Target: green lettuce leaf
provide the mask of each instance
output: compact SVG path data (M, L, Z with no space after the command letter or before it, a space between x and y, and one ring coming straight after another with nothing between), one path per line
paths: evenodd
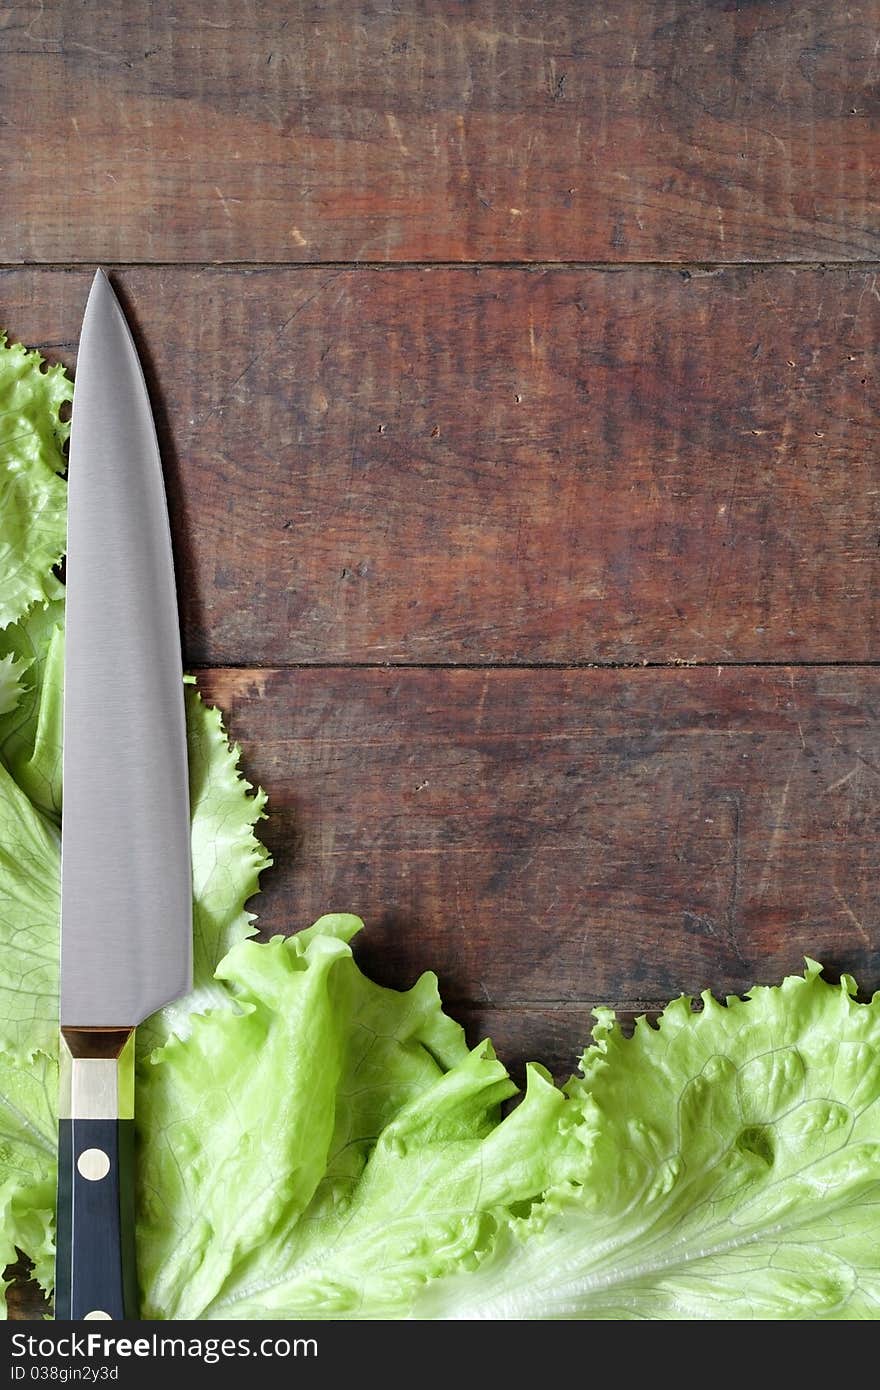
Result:
M31 605L55 599L63 590L52 571L63 555L65 541L66 487L60 475L66 467L63 449L70 425L59 417L62 407L72 400L72 385L61 366L47 367L40 353L7 343L6 337L0 333L0 576L0 630L20 618Z
M63 598L43 605L35 605L19 620L0 632L0 651L5 661L16 664L25 680L18 700L6 711L0 706L0 759L35 807L60 826L61 808L61 752L64 615Z
M369 981L354 964L347 941L362 924L355 918L335 915L292 938L238 945L226 959L219 974L235 991L242 1011L196 1018L189 1039L169 1041L142 1074L139 1099L140 1169L139 1255L149 1318L405 1317L421 1284L473 1258L513 1203L536 1200L552 1166L562 1167L567 1140L557 1124L566 1099L538 1069L523 1105L501 1123L499 1106L515 1089L487 1043L469 1053L461 1029L442 1013L434 976L424 976L407 993L383 989Z
M57 1144L57 1124L56 1120L58 1081L57 1058L38 1052L23 1057L0 1051L0 1271L17 1260L17 1248L26 1251L34 1266L34 1276L45 1289L51 1288L54 1275L54 1220ZM0 1317L5 1310L5 1300L0 1299Z
M6 768L0 763L0 1049L22 1058L40 1050L52 1055L57 1048L58 1018L58 974L60 891L60 837L58 829L35 808Z
M24 693L21 683L21 679L28 667L28 661L17 659L13 653L8 653L0 657L0 717L10 714L19 703Z
M587 1158L577 1182L554 1184L537 1213L512 1221L476 1270L426 1289L415 1314L425 1317L588 1319L830 1320L875 1319L880 1311L880 995L869 1006L855 1001L855 983L846 976L838 989L821 980L817 964L809 962L805 976L720 1004L706 992L700 1014L684 996L668 1006L655 1029L643 1020L627 1040L609 1011L600 1011L594 1046L584 1054L581 1077L568 1085L569 1104L582 1123Z

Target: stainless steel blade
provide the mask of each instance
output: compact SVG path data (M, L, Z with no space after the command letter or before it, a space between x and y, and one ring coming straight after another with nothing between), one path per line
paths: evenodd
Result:
M130 1027L189 988L191 979L191 878L187 765L179 629L166 499L152 413L134 343L109 281L98 271L87 303L78 356L70 443L63 768L61 1022L64 1027Z

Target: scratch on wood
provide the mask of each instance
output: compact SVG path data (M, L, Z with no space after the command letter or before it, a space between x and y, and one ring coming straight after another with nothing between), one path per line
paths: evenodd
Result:
M551 42L548 38L530 36L515 32L507 32L500 30L483 29L473 28L471 31L477 40L485 44L494 52L500 42L510 43L516 45L525 45L539 47L545 47Z
M781 839L785 832L784 818L795 767L802 750L796 749L792 757L783 789L774 816L774 823L767 849L763 868L757 891L758 900L762 899L766 891L773 868L775 856Z
M848 773L839 778L825 789L825 795L830 794L848 783L859 771L859 766L857 763Z
M726 935L728 946L741 964L746 964L739 945L737 916L742 883L742 799L740 793L734 792L724 798L733 808L733 869L731 883L726 910Z
M227 197L218 186L214 185L214 191L223 208L224 213L228 220L232 221L232 215L229 205L231 203L240 203L242 199L231 197Z
M290 324L332 284L345 273L341 268L328 276L313 293L307 295L294 311L275 330L271 342L251 356L245 366L231 382L226 389L224 400L229 397L237 386L266 355L270 351L277 348ZM212 407L197 422L200 427L222 409L224 401Z
M393 113L387 112L386 119L390 133L395 140L402 155L409 156L410 151L403 138L399 123Z
M874 946L870 936L861 920L855 914L847 901L835 884L832 887L834 893L841 905L843 913L849 918L864 941L870 947Z
M476 731L479 731L482 727L484 717L486 700L489 682L489 675L488 671L484 676L478 701L474 725Z

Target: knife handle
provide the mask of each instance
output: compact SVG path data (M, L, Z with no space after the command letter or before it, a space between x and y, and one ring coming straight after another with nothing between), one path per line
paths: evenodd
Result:
M59 1112L59 1146L55 1299L55 1320L120 1320L138 1317L134 1241L134 1030L93 1030L63 1029L61 1043L61 1102Z

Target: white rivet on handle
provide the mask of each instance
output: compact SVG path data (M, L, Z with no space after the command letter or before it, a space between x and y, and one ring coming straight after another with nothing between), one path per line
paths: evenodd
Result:
M106 1177L110 1169L110 1159L106 1152L98 1148L90 1148L81 1152L77 1160L77 1167L80 1174L89 1181L98 1181Z

